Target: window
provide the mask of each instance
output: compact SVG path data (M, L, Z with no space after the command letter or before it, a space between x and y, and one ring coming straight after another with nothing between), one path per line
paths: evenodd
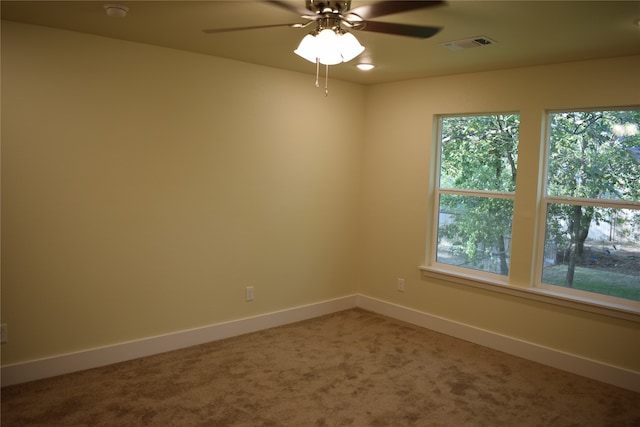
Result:
M427 265L421 268L426 276L536 299L637 320L640 313L640 108L629 108L548 112L546 116L546 132L537 133L538 141L544 141L544 156L528 160L516 189L520 115L511 113L436 116L437 126L433 221ZM534 125L541 117L525 116ZM526 146L530 150L536 140L529 139ZM530 131L529 138L537 136Z
M433 263L455 271L469 269L489 275L508 276L510 260L510 244L517 162L517 154L519 127L519 114L493 114L491 115L443 116L438 119L438 174L435 203L437 221L434 232L437 238L431 251L434 255Z
M432 237L429 241L427 266L421 267L425 275L520 296L567 305L637 320L640 313L640 108L629 108L550 112L546 114L546 134L542 130L538 140L528 140L527 145L543 141L544 155L521 168L527 175L516 189L520 115L512 113L437 116L437 129L434 185Z
M543 255L539 275L540 287L568 294L617 303L625 300L640 301L640 110L622 110L554 112L548 114L548 125L546 188L543 204L545 214Z

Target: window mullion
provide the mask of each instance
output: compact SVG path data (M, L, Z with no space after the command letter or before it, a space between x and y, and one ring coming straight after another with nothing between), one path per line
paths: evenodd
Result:
M546 196L546 201L549 203L560 203L564 204L588 206L600 207L615 208L640 209L640 202L612 199L600 199L582 198L570 197L550 196Z
M506 199L514 199L516 193L510 192L503 192L487 190L467 190L457 189L443 188L439 188L438 192L442 194L462 195L480 197L486 197Z

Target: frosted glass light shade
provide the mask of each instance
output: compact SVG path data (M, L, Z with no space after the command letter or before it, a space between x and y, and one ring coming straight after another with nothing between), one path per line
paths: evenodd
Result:
M340 36L341 52L343 62L347 62L353 59L362 53L365 49L354 36L350 33L345 33Z
M305 59L313 63L316 63L317 53L317 48L316 37L312 34L307 34L302 40L297 49L293 52Z
M322 65L335 65L342 62L340 39L340 36L334 31L330 29L325 29L320 32L316 38L318 56Z

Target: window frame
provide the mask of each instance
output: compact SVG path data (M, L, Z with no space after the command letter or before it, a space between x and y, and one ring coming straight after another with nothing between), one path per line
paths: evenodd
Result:
M538 118L539 161L536 178L538 185L536 200L536 208L532 220L533 227L526 233L531 233L532 243L527 280L523 280L523 271L518 273L520 282L514 282L512 275L515 256L512 252L508 276L436 262L440 197L442 193L452 194L446 189L440 190L440 178L442 129L439 120L444 117L459 117L516 114L520 115L520 129L533 125L531 113L524 115L518 110L495 110L470 113L439 113L433 115L432 153L430 180L428 195L427 238L425 244L425 262L418 267L424 280L435 279L439 281L454 283L508 295L640 323L640 302L583 291L551 285L542 284L542 267L544 260L544 248L546 229L546 211L549 203L567 203L567 199L576 202L572 198L552 196L547 196L547 176L549 164L549 119L551 113L577 111L611 111L640 109L640 105L584 107L553 109L541 109ZM590 202L602 207L629 208L631 205L634 209L640 207L640 202L634 202L606 199L606 204L612 206L605 206L599 198ZM518 214L518 198L526 197L517 191L522 187L516 180L516 190L510 194L514 201L514 210L512 220L512 227L516 226L516 221L523 221ZM477 195L476 190L455 190L453 194L468 195ZM521 134L518 143L518 153L523 142ZM512 235L516 234L512 228Z
M440 211L440 198L441 194L477 197L487 197L511 200L515 205L515 191L477 190L445 188L440 187L441 174L442 132L441 120L444 118L461 117L504 115L517 115L520 119L520 112L511 110L503 111L472 113L444 114L434 115L434 122L436 129L434 175L433 188L433 205L432 209L433 219L431 226L431 235L435 237L427 249L429 266L434 270L442 272L450 272L457 277L464 277L475 275L487 280L504 285L508 285L511 271L506 275L462 267L437 261L438 245L437 241ZM512 227L513 225L513 214L512 216Z
M542 180L542 190L540 194L539 207L537 215L538 223L537 227L535 261L533 265L534 271L534 277L532 288L563 295L567 297L582 301L616 309L627 309L640 314L640 302L623 298L544 283L542 279L544 263L544 250L546 234L547 211L550 204L564 204L596 207L601 208L628 209L640 210L640 202L614 199L600 199L559 196L551 196L547 194L548 177L550 162L550 118L552 114L575 112L606 111L640 110L640 106L626 106L624 107L613 107L562 109L549 109L544 111L543 155L542 159L543 163L539 178Z

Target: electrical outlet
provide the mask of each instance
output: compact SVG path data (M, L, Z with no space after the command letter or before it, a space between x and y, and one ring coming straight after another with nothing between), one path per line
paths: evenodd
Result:
M0 343L6 343L8 339L8 329L7 324L1 324L0 327Z
M404 279L400 278L398 278L397 283L397 290L400 292L404 292L405 288L405 283Z
M254 299L254 288L253 286L249 286L245 288L245 300L248 301L253 301Z

